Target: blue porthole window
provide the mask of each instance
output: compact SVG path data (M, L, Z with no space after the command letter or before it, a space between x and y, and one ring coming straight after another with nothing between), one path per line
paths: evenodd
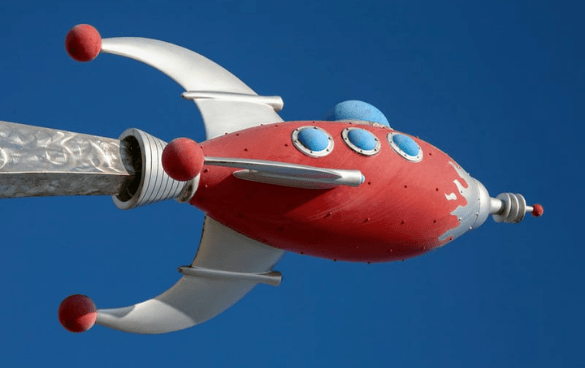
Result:
M423 153L421 147L417 144L415 140L408 136L404 134L398 133L389 133L387 137L389 143L394 150L400 155L406 159L412 162L420 162L423 157Z
M359 153L368 156L374 155L380 151L381 145L379 139L372 133L367 130L359 128L347 128L342 131L342 136L344 141L350 148Z
M334 144L333 139L329 133L323 129L315 126L303 126L305 127L300 127L294 130L292 134L292 140L295 147L303 153L311 157L322 157L328 155L333 149Z

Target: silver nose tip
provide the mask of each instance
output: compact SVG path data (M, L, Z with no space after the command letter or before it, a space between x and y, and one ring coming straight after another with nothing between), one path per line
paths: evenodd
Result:
M481 182L475 179L479 192L479 210L473 228L478 228L491 214L496 222L515 223L520 223L528 212L532 213L536 217L542 216L543 211L542 205L537 204L532 206L528 206L525 199L521 194L507 193L501 193L495 198L491 197L486 189Z
M500 193L497 198L490 198L490 212L496 222L517 223L521 222L524 218L526 213L530 212L536 217L542 216L543 211L542 206L537 204L533 206L528 206L525 199L521 194L505 193Z

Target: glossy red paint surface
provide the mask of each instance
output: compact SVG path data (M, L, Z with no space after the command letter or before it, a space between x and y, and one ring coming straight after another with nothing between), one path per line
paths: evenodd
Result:
M457 217L451 214L456 208L468 204L463 196L457 195L456 199L446 199L449 193L460 193L453 180L458 180L465 188L469 185L457 172L453 166L454 161L443 152L418 138L412 137L423 150L424 156L421 162L413 163L398 155L387 142L387 135L395 130L385 127L343 122L321 122L305 121L282 123L255 127L206 141L201 146L206 157L226 157L276 161L330 168L360 170L365 177L365 182L358 187L341 186L326 190L292 188L241 180L231 174L238 169L213 166L204 166L199 187L191 203L218 221L243 234L269 245L290 251L331 259L370 262L400 260L422 254L452 239L438 240L443 234L459 225ZM319 158L309 157L295 148L290 136L294 129L303 126L317 126L327 131L334 139L334 148L329 155ZM350 125L371 131L381 142L381 151L373 156L364 156L351 149L343 142L341 131Z

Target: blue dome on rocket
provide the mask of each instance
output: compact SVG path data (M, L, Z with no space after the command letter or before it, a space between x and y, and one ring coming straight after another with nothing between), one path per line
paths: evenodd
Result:
M329 111L324 118L324 120L329 121L354 120L360 120L378 123L389 127L390 126L388 121L382 112L372 105L362 101L356 100L349 100L337 104L334 108Z

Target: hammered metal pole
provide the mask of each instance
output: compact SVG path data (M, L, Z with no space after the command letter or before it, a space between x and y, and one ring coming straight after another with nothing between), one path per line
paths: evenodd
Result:
M125 142L119 140L59 130L0 121L0 198L10 198L40 196L86 195L116 195L123 190L125 183L130 182L135 174L131 157Z

